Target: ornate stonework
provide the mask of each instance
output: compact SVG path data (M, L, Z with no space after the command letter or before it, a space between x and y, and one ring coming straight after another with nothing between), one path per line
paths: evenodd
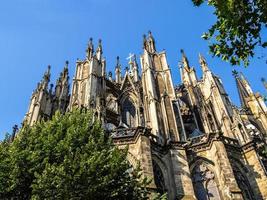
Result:
M95 118L101 121L107 133L111 135L115 144L122 148L129 147L128 159L134 168L139 162L144 174L153 180L150 185L151 191L168 192L168 199L198 199L202 200L251 199L267 199L267 184L266 161L260 150L266 145L267 123L267 109L262 97L258 93L254 94L249 84L242 74L234 73L240 98L242 104L240 108L233 105L223 86L221 79L211 72L205 59L200 54L199 59L203 74L202 79L198 79L183 51L180 68L182 83L175 87L172 80L171 71L166 58L166 52L157 52L153 35L149 32L149 36L144 36L143 43L143 53L140 57L141 69L140 74L136 56L131 55L128 67L125 74L121 74L121 65L118 56L115 68L115 75L114 79L111 72L106 73L106 63L103 54L101 39L95 53L92 38L89 43L84 60L76 60L76 71L73 79L71 92L69 94L68 62L56 83L55 89L48 87L50 76L50 66L33 93L28 111L24 122L31 125L38 120L51 118L55 111L59 109L63 113L75 107L85 107L92 110Z

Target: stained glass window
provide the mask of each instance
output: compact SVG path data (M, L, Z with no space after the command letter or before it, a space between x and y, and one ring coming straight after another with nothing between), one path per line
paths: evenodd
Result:
M127 99L123 102L122 109L122 122L126 124L127 126L131 127L135 127L136 123L136 109L133 103L128 99Z

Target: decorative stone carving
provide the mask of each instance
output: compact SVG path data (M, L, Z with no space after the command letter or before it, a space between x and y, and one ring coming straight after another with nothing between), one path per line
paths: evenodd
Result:
M197 199L202 200L219 200L221 199L220 196L217 184L216 184L214 172L209 169L204 163L201 163L194 168L193 175L193 183L195 192Z

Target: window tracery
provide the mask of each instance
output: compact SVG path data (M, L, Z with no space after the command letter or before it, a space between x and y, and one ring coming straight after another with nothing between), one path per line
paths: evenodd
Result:
M136 125L136 109L132 101L127 98L127 100L126 98L122 105L122 122L126 124L129 127L135 127Z
M236 180L239 187L242 192L242 197L243 195L244 200L252 200L253 198L252 191L248 182L248 181L242 173L237 167L233 167L235 168L233 169Z

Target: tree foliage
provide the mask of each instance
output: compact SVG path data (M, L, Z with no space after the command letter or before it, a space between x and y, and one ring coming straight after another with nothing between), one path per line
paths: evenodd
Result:
M266 29L267 25L267 0L197 0L192 0L195 6L199 6L207 1L208 5L213 6L215 9L214 13L217 17L217 21L202 37L206 40L210 40L211 42L209 47L212 54L219 57L226 61L230 61L231 64L235 65L239 65L243 62L246 67L249 63L249 58L254 56L254 52L256 47L267 48L267 37L263 35L263 29Z
M76 110L62 115L57 113L52 120L45 122L40 122L32 127L26 126L22 128L13 142L11 144L7 139L0 143L0 199L88 199L147 199L148 194L146 187L149 182L146 178L141 178L140 170L134 170L129 174L131 167L126 159L127 149L120 150L112 144L112 140L105 134L101 127L100 123L92 121L91 113L84 111Z

